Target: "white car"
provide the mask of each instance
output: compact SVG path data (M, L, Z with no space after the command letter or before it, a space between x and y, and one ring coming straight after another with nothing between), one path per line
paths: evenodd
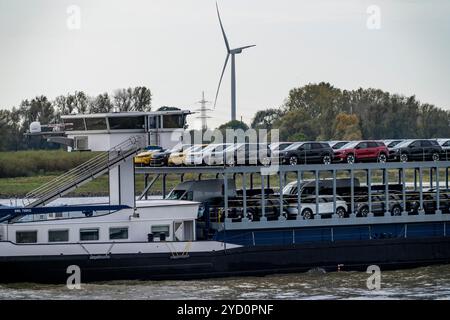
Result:
M226 155L231 154L232 154L237 147L238 146L237 144L225 143L226 144L221 144L217 145L217 147L211 150L211 151L204 155L204 163L208 165L223 165L226 160Z
M232 144L225 144L221 143L223 144L211 144L206 147L202 150L197 152L190 152L186 157L184 161L185 166L186 165L199 165L208 164L210 154L213 152L227 148L227 147Z
M301 216L305 219L313 219L316 214L316 196L308 196L301 199ZM323 195L318 197L319 202L318 207L318 213L321 215L329 215L333 214L334 204L332 195ZM336 196L336 213L339 218L343 218L347 216L348 208L347 204L340 196ZM289 214L293 215L297 215L298 211L297 204L290 204L288 208Z

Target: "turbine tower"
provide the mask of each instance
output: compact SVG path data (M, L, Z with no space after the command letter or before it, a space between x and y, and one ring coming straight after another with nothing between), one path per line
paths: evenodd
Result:
M226 47L227 53L225 61L220 78L218 86L214 103L214 108L215 108L219 92L222 79L230 56L231 56L231 120L236 120L236 83L235 60L235 55L242 53L243 50L254 46L256 45L252 45L230 49L229 43L225 32L222 23L219 12L218 6L216 1L216 8L219 21L222 33Z
M202 100L198 101L197 104L198 102L201 106L200 109L194 111L199 111L200 113L200 114L197 118L197 119L201 119L201 122L202 130L207 130L207 119L212 117L207 115L207 112L212 110L207 108L207 104L211 102L210 101L206 101L204 95L204 91L202 91Z

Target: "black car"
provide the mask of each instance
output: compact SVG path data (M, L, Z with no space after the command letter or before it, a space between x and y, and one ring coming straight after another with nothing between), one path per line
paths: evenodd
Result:
M422 194L423 208L425 214L434 214L437 209L436 193L425 192ZM420 194L417 192L411 192L407 194L406 200L407 204L407 211L411 214L418 214L420 207ZM450 199L449 195L447 191L441 189L439 197L440 201L439 208L443 213L450 213Z
M298 164L307 164L318 163L329 164L333 162L334 156L334 152L328 143L316 142L298 142L293 144L287 148L283 151L279 153L280 163L283 164L297 165Z
M400 143L390 150L389 156L391 160L405 162L413 160L420 161L429 161L427 160L439 161L443 153L442 148L436 140L431 140L420 139L416 140L407 140Z

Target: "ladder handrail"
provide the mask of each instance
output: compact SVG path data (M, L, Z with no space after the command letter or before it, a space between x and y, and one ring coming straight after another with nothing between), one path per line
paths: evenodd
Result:
M135 146L137 141L132 142L131 138L127 140L112 148L108 151L104 152L90 159L84 163L70 170L62 175L32 191L27 194L26 197L33 194L49 185L54 185L57 181L62 180L66 177L73 174L77 172L86 170L88 164L96 162L94 165L98 163L100 159L105 160L107 155L108 161L112 152L117 150L120 151L122 150L123 146Z
M61 180L58 184L49 183L45 189L38 190L40 192L34 191L32 195L35 197L39 197L47 194L55 190L59 189L70 183L74 183L77 182L94 175L99 171L104 171L102 170L108 169L108 164L113 164L118 158L119 162L123 157L117 157L112 159L108 162L102 163L98 163L77 175L76 175L65 180ZM131 154L135 152L134 150L130 150ZM129 154L128 153L123 154Z
M138 136L136 137L132 137L113 147L109 150L101 153L76 167L48 182L26 194L25 198L22 200L28 202L27 206L42 203L58 195L62 196L63 193L90 179L93 179L114 167L123 160L138 152L143 146L143 137Z
M110 160L111 153L120 147L124 144L130 142L127 140L109 150L98 155L90 159L84 163L74 168L54 179L48 182L36 189L30 192L25 196L27 197L31 195L35 195L39 191L46 188L48 186L54 186L56 182L60 181L69 176L80 172L84 173L87 168L88 170L88 165L93 164L93 166L98 165L100 161L96 160ZM131 146L128 143L127 146ZM135 144L131 144L132 147ZM121 150L123 149L118 149Z

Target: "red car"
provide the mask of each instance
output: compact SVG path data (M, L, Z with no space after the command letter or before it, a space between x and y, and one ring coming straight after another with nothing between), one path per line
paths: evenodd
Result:
M339 149L335 150L335 160L339 162L346 162L351 164L360 161L374 161L384 163L388 160L389 151L383 142L375 141L354 141L346 144Z

